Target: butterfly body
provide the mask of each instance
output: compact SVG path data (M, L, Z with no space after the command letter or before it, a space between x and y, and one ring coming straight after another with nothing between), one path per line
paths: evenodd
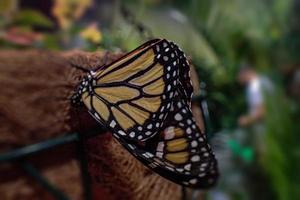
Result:
M84 104L93 117L112 132L116 139L132 154L146 165L161 175L177 183L193 187L207 187L214 184L218 175L216 161L203 133L196 125L191 112L190 103L192 92L192 87L189 75L189 65L183 52L173 43L163 39L157 39L148 42L106 67L101 67L97 71L89 73L81 82L72 98L73 104Z
M92 72L88 72L88 76L87 74L80 83L75 93L71 98L71 104L74 106L81 106L83 103L81 96L84 92L88 92L89 95L94 95L93 85L95 85L95 80L92 76Z

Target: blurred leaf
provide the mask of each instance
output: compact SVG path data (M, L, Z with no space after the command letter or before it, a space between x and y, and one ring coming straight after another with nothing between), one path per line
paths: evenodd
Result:
M300 165L300 157L295 153L300 151L299 142L300 136L297 132L297 122L292 117L289 105L291 105L287 101L281 88L279 86L272 95L266 94L266 102L267 112L266 121L267 127L266 148L266 152L262 161L266 171L270 176L271 181L280 200L293 200L298 198L299 193L297 187L299 187L300 181L300 173L299 169Z
M45 38L43 42L43 47L47 49L54 50L59 50L61 48L58 40L60 38L56 36L58 35L51 34L47 34L46 36L45 34Z
M59 24L62 29L69 29L73 22L81 17L87 9L87 8L91 6L93 2L93 0L54 0L54 5L52 9L52 12L58 21Z
M14 13L15 12L17 11L17 0L1 0L0 7L0 17L2 16L7 17L11 17Z
M20 13L19 11L15 17L14 23L19 25L26 26L35 27L52 28L54 25L54 23L47 17L41 13L35 10L21 10Z
M131 9L134 10L139 10L140 12L136 13L136 18L141 20L143 24L151 30L156 37L161 38L165 38L169 40L175 41L186 53L194 59L198 60L205 64L202 66L208 69L213 69L214 73L213 75L215 79L221 79L225 76L221 77L224 73L224 68L221 66L219 58L213 48L203 35L196 30L192 25L184 14L177 10L173 9L148 9L141 12L142 8L137 8L135 4ZM141 39L138 35L138 33L133 25L125 23L121 18L118 23L118 31L122 32L124 43L128 49L138 45L141 41Z

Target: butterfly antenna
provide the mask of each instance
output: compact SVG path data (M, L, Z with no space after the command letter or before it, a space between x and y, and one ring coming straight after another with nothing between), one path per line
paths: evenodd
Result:
M76 68L77 69L78 69L85 72L90 72L90 70L85 68L82 66L74 64L75 63L70 63L71 66Z
M96 66L94 70L93 68L93 71L97 71L107 65L107 62L109 59L108 60L109 56L108 57L109 53L110 52L106 51L102 59L102 65Z

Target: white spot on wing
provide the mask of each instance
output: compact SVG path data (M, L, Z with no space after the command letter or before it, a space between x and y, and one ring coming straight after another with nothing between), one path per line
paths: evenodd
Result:
M135 132L132 132L128 135L133 138L134 136L135 138Z
M181 114L177 113L174 118L176 119L174 120L181 121L182 119L182 118Z
M157 146L157 151L158 151L162 152L164 148L164 143L163 142L159 142Z
M188 133L186 134L191 134L192 132L191 128L187 128L186 132Z
M184 169L188 171L190 171L191 167L191 164L188 164L184 166Z
M116 124L116 123L113 119L110 124L110 127L114 128Z
M100 120L100 118L98 114L99 113L94 113L94 116L98 119Z
M197 147L198 143L198 142L194 140L194 141L191 142L191 146L193 147Z
M130 144L129 144L128 143L129 148L134 149L136 148L132 145Z
M171 89L171 85L168 85L167 87L167 91L170 91Z
M198 155L194 155L191 159L192 162L196 162L200 161L200 156Z
M151 131L147 131L145 134L147 135L151 135L152 132Z
M185 171L184 170L183 168L176 168L176 171L181 172Z
M195 184L197 183L197 179L192 179L188 181L190 182L188 183Z
M156 152L156 156L160 158L164 157L163 156L163 153L161 152Z
M174 128L175 127L169 127L165 129L164 132L164 139L169 140L169 139L173 139L175 135Z
M119 134L124 136L125 135L127 134L123 131L121 130L118 131Z

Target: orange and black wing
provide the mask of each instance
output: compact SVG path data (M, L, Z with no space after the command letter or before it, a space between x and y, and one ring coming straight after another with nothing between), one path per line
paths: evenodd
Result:
M184 54L175 44L166 40L157 39L146 43L108 66L100 68L94 72L90 72L83 80L72 100L80 99L87 107L94 118L108 128L123 146L138 159L161 175L177 183L193 187L208 187L215 183L218 175L216 160L204 136L194 122L190 107L191 98L193 90L189 75L189 66Z
M171 103L174 96L178 80L178 61L176 52L168 41L159 39L150 41L106 67L101 68L95 72L91 72L83 81L79 89L78 94L93 116L101 123L109 128L116 135L137 141L144 141L154 136L160 130L167 115L171 107Z
M216 183L218 176L217 162L211 149L207 142L204 134L198 128L194 120L188 104L177 96L175 101L173 102L171 111L158 135L148 140L142 145L131 143L119 137L119 140L132 154L154 171L162 176L179 184L196 188L208 188Z
M191 102L191 100L193 93L193 88L192 83L190 77L190 68L189 63L184 53L177 45L172 42L170 42L172 47L174 48L178 59L178 67L179 72L178 74L179 84L178 86L183 96L186 100L186 102Z

